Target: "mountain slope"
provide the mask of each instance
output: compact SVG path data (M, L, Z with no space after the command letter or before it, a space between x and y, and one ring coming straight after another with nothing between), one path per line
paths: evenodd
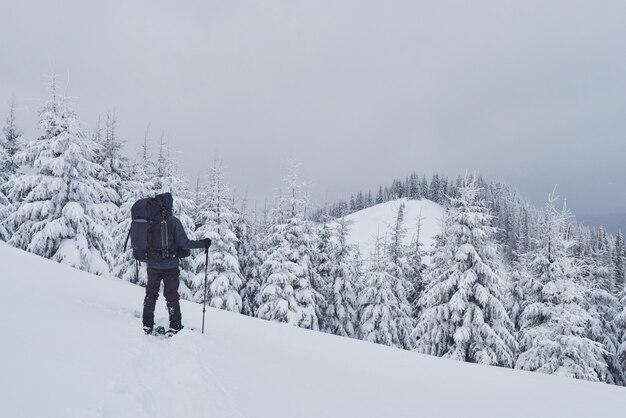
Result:
M456 362L272 323L212 309L207 311L207 334L185 330L171 340L161 340L142 335L140 319L136 317L142 304L143 289L116 279L96 277L9 247L0 242L0 260L3 266L0 297L0 314L4 320L0 352L0 416L5 417L325 417L448 417L468 416L489 417L566 416L570 417L619 416L626 408L626 391L622 388L543 375ZM197 328L201 322L201 306L183 301L183 323ZM164 303L160 298L156 322L166 323Z

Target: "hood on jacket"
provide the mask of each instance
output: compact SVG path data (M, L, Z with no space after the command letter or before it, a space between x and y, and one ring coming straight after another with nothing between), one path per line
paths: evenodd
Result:
M171 214L173 210L173 198L171 194L172 193L167 192L167 193L160 194L155 196L155 199L161 204L163 208Z

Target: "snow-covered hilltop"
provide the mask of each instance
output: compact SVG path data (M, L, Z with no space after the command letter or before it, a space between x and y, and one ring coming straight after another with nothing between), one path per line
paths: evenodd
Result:
M367 258L374 250L375 239L379 235L383 239L396 218L399 205L404 204L404 218L407 232L402 243L409 246L417 236L418 222L420 223L420 241L424 249L430 249L434 241L435 236L440 233L445 210L442 206L427 199L413 200L402 198L372 206L347 216L346 219L351 222L348 243L358 246L363 257Z
M462 416L489 417L620 416L626 408L626 395L623 388L533 373L456 362L261 320L214 309L207 310L207 334L185 330L169 341L141 335L141 321L136 316L143 299L143 288L117 279L97 277L16 249L0 243L1 278L0 313L5 320L0 348L0 417L176 417L273 417L457 417ZM199 327L202 306L183 301L183 320L188 327ZM157 311L157 322L166 322L164 302L160 299Z

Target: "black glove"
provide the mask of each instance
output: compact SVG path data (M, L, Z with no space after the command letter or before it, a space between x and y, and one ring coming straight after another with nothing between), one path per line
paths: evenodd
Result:
M211 240L208 238L206 238L203 240L204 244L204 248L208 250L210 248L211 244Z

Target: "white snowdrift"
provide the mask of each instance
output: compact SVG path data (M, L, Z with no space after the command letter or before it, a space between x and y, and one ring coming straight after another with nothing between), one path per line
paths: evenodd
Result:
M0 279L0 314L4 321L0 344L0 417L133 417L222 417L501 417L563 417L622 416L626 410L626 390L622 388L524 372L461 363L295 328L210 309L207 313L207 334L185 330L169 341L142 335L140 320L135 316L142 304L143 289L116 279L96 277L9 247L0 242L0 262L3 267ZM202 306L184 302L182 306L184 323L188 326L200 327ZM164 302L159 300L158 322L165 324Z
M414 241L417 229L418 219L421 218L420 240L424 250L429 250L434 242L436 235L440 233L445 209L441 206L427 199L418 200L398 199L370 207L345 217L352 222L348 243L359 246L363 258L368 259L374 250L375 239L379 235L381 239L385 240L385 234L389 233L390 228L395 222L399 205L405 203L404 222L407 232L404 243L408 245Z

